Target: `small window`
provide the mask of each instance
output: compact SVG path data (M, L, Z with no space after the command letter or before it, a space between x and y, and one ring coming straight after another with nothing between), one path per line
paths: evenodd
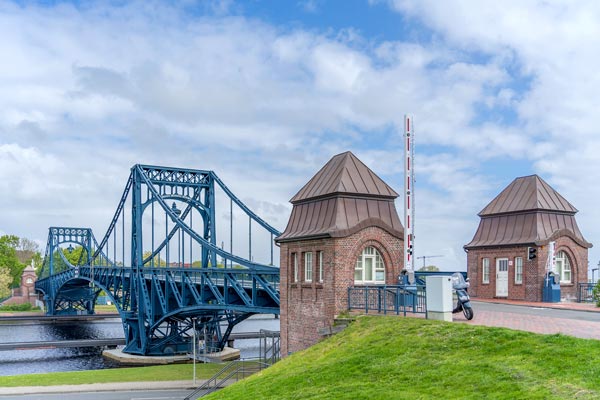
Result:
M319 275L319 282L323 282L323 251L319 251L318 254Z
M298 266L297 253L292 253L292 257L293 273L293 282L298 282Z
M312 282L313 276L313 269L312 252L306 252L304 262L305 260L305 281L308 282Z
M515 284L522 284L523 278L523 258L521 257L516 257L515 260Z
M482 261L482 283L489 283L489 258L483 258Z
M571 283L571 268L569 259L567 255L564 251L560 251L556 254L555 261L554 271L560 278L560 283Z

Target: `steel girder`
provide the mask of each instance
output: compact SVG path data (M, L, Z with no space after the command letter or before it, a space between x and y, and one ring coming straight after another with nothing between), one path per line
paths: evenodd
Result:
M204 268L144 268L137 273L140 279L138 288L141 301L137 308L148 312L149 318L144 319L143 330L138 329L140 317L131 307L130 282L135 275L129 267L94 267L84 266L70 269L38 281L35 286L45 294L55 293L53 307L55 311L62 308L57 306L65 299L77 299L77 293L81 294L80 301L87 306L76 309L93 312L93 302L89 303L90 298L94 298L101 289L114 300L123 320L127 343L124 350L137 354L163 354L173 352L187 351L189 346L189 331L192 318L197 318L212 327L211 338L217 337L212 346L221 348L225 345L232 327L254 313L279 314L278 273L261 272L242 269ZM225 333L220 332L220 323L228 323ZM88 286L92 281L94 290Z

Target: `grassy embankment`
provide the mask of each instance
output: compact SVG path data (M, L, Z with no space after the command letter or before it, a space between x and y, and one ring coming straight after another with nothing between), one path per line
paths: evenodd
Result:
M600 398L600 341L580 339L561 335L542 335L506 329L396 317L361 317L343 332L304 351L292 355L265 371L220 391L208 398L219 399L386 399L594 399ZM0 386L54 385L99 382L168 380L191 379L191 364L140 368L0 377ZM197 368L205 377L213 373L206 364Z
M591 399L600 399L600 341L580 339L561 335L542 335L506 329L394 317L362 317L341 333L302 352L296 353L264 371L219 392L206 399L353 399Z

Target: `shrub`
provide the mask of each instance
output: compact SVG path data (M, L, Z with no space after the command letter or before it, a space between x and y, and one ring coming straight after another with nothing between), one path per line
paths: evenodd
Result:
M26 303L24 304L13 304L0 306L0 311L25 311L40 310L40 307L33 307L30 303Z
M595 300L597 308L598 307L600 307L600 279L596 284L593 289L593 299Z

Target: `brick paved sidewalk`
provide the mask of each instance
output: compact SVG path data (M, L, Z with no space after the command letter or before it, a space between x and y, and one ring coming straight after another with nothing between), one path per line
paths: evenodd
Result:
M558 333L581 338L600 340L600 322L535 315L517 313L502 311L477 310L474 306L475 316L473 320L467 321L462 313L453 314L453 318L454 322L497 327L502 327L544 334L553 334ZM572 303L568 304L560 303L534 303L499 301L492 301L498 303L550 308L558 308L576 310L582 311L582 309L573 307L573 304L580 305L579 303ZM588 307L585 311L597 312L597 310ZM548 304L554 304L554 307L547 307ZM480 298L475 301L482 301Z

